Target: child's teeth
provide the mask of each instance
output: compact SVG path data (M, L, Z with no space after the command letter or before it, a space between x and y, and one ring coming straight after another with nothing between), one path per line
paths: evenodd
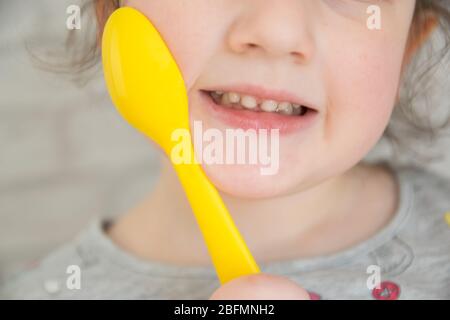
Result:
M241 98L239 94L231 92L232 93L228 93L228 98L231 103L238 103L240 102L240 98Z
M221 96L221 102L220 102L221 104L226 106L230 106L231 103L229 98L229 94L227 93L226 93Z
M221 94L217 93L219 92L212 91L211 94L211 95L216 102L219 102L221 99Z
M293 107L291 103L287 102L283 102L279 104L278 105L277 113L278 112L282 114L289 115L293 114Z
M241 95L235 92L211 91L211 96L215 102L224 106L229 107L240 109L244 108L250 110L270 112L275 112L284 115L304 115L308 109L301 105L288 102L279 102L272 100L268 100L258 101L258 99L252 96L248 95Z
M244 108L249 109L254 109L258 106L257 101L254 97L250 96L243 96L241 97L241 101L240 103Z
M260 107L261 107L262 110L268 112L275 112L277 110L278 104L276 101L270 100L266 100L262 102Z
M300 115L301 113L301 105L297 104L292 104L293 109L292 111L292 115Z

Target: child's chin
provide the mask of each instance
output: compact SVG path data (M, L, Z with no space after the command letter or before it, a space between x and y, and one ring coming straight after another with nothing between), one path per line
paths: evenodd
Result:
M292 176L279 172L275 174L261 174L261 168L257 166L245 165L202 165L203 169L210 180L220 192L225 193L234 197L252 199L271 198L290 193L296 184Z

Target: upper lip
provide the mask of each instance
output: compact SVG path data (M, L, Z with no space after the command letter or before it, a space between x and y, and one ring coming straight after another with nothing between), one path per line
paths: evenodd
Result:
M283 89L269 89L265 87L257 85L247 84L240 84L238 85L225 85L203 88L202 91L208 91L206 92L216 91L231 92L235 92L242 95L249 95L262 100L272 100L280 102L288 102L301 105L316 111L320 110L310 102L300 97L294 93Z

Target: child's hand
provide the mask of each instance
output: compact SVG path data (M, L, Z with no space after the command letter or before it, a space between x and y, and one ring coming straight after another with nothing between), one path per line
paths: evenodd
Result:
M292 300L309 300L310 298L308 292L289 279L283 277L266 274L259 274L239 277L225 284L215 291L210 298L212 300Z

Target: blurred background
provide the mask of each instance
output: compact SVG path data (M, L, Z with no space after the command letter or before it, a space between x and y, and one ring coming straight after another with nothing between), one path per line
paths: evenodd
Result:
M12 1L0 1L0 235L0 276L41 257L59 245L73 238L94 216L113 217L125 211L134 205L150 191L157 176L158 169L157 154L150 143L122 120L113 108L105 88L100 64L87 73L89 80L83 87L66 74L46 70L32 57L37 56L50 60L70 55L64 47L68 32L66 27L67 9L69 5L82 3L75 0L16 0ZM435 79L431 94L433 110L450 110L449 62L445 61ZM450 177L450 138L430 142L426 146L444 153L444 157L428 164L430 169ZM78 37L92 37L93 25L82 11L83 17ZM382 141L367 158L376 160L390 156L388 149ZM406 157L403 161L413 160Z
M29 0L4 1L0 3L0 233L0 275L42 256L57 245L69 240L95 216L114 216L128 209L148 193L157 174L157 155L151 144L144 137L128 126L116 112L106 92L100 65L87 75L91 79L83 88L63 74L45 71L31 56L35 55L50 60L56 55L63 53L68 31L66 27L66 8L78 1L46 0L35 1ZM81 29L73 32L87 33L83 20Z

